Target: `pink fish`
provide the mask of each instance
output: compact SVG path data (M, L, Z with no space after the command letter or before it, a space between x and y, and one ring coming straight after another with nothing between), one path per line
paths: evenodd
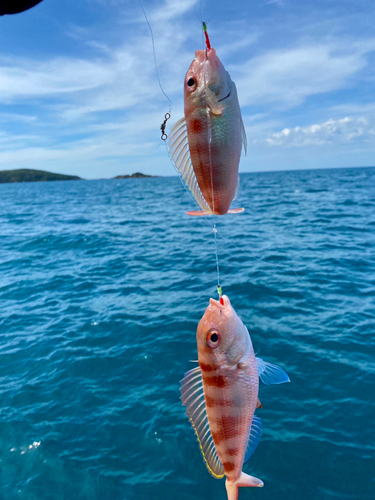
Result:
M208 49L195 51L195 58L186 73L184 87L184 118L180 119L171 129L169 144L170 156L177 170L194 196L202 211L187 212L191 215L201 215L234 213L243 212L244 208L230 210L230 203L235 199L238 188L239 178L238 174L242 143L246 153L247 142L235 85L217 56L215 49L208 44Z
M199 367L188 371L181 383L181 398L197 437L204 460L209 471L216 479L226 476L226 487L228 500L238 500L238 486L264 486L262 481L243 472L243 464L252 455L260 440L262 429L261 419L255 415L255 409L261 405L258 398L259 378L267 385L288 382L289 378L284 370L255 356L249 333L232 306L227 296L222 296L223 304L211 298L210 303L198 326L197 333L197 340Z

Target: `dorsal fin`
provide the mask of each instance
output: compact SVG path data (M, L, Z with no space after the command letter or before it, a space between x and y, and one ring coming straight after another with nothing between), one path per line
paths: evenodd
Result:
M262 422L260 418L254 415L251 428L248 446L247 447L244 462L246 462L254 452L256 448L260 441L262 432Z
M212 214L212 211L206 201L198 185L191 161L187 134L186 119L183 117L171 127L168 143L169 153L173 164L191 192L199 205L204 212L208 214Z
M184 378L181 382L180 390L182 403L186 406L186 411L197 437L200 448L206 465L211 475L216 478L222 478L224 475L224 469L216 452L215 446L210 431L207 416L203 390L202 380L200 367L196 367L185 374Z

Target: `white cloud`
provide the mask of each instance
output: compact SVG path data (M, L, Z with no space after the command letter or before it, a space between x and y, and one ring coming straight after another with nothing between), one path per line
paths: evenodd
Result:
M159 8L150 13L150 15L146 12L150 21L154 24L159 23L162 21L169 21L175 18L184 14L193 8L201 0L166 0Z
M144 172L169 174L173 171L160 140L160 125L169 106L159 88L155 72L151 38L139 5L123 0L95 0L117 19L96 20L91 26L67 24L60 26L72 56L59 57L53 50L35 54L32 58L0 57L0 103L1 107L0 168L41 168L74 173L87 177L106 177L120 173L131 173L134 166L144 163ZM243 112L250 150L246 161L250 162L253 154L275 156L282 150L265 145L284 146L286 154L306 143L312 145L373 140L371 134L372 120L366 126L355 120L372 114L364 108L346 112L338 107L321 105L319 114L306 122L318 124L307 127L289 127L286 109L296 108L303 116L304 106L298 107L311 96L357 86L363 74L369 79L371 67L368 63L368 56L375 48L374 39L354 42L335 32L335 38L314 37L312 28L307 41L300 25L294 27L293 37L283 38L273 32L278 20L273 18L273 27L245 18L234 21L223 19L219 9L209 29L212 42L237 85L241 105L259 106L251 117L252 107L245 108ZM177 121L183 113L183 77L193 58L195 50L201 48L200 25L201 10L199 0L165 0L157 3L145 0L146 11L153 29L158 67L162 84L173 103L172 118L168 124ZM280 12L280 8L262 8L263 12ZM302 122L294 115L293 124ZM351 121L340 123L345 116ZM283 4L278 0L270 3ZM260 54L251 58L251 53Z
M112 77L111 72L111 68L106 65L99 62L94 62L78 59L56 58L46 62L18 60L11 59L12 61L3 60L0 64L0 103L6 103L13 102L21 98L27 98L35 96L41 96L45 97L51 94L59 94L68 93L91 89L102 85L108 82Z
M350 78L366 67L367 63L367 54L375 50L375 40L369 40L355 44L350 40L341 40L340 43L329 42L322 44L306 45L289 49L271 51L263 55L251 59L240 67L234 67L232 73L238 73L236 81L242 105L263 105L269 103L275 103L288 108L299 105L305 101L307 97L336 90L341 88L350 87L353 83Z
M303 147L306 146L321 146L334 143L338 143L345 144L356 141L369 142L375 142L375 121L373 117L361 117L355 118L346 117L336 120L330 119L323 123L303 127L285 128L279 132L271 134L265 141L269 146Z
M33 115L22 114L16 113L1 113L0 116L0 123L13 122L26 123L35 122L37 119L37 117Z

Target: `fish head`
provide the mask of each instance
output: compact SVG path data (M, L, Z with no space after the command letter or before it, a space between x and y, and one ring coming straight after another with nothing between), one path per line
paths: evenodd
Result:
M228 297L224 295L222 299L223 304L218 301L211 298L210 303L198 325L197 334L198 354L210 359L218 364L226 363L232 365L237 364L248 350L251 343L250 337L247 329L233 308Z
M219 59L214 48L212 48L208 51L204 50L199 50L195 52L195 57L188 70L185 77L184 89L185 115L192 109L199 107L204 107L208 106L213 114L221 114L224 109L224 101L230 97L232 93L235 93L235 87L228 73Z

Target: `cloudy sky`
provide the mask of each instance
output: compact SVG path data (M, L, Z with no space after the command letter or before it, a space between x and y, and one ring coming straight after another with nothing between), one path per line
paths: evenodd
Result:
M236 84L248 138L248 154L241 159L241 172L253 171L360 166L375 165L375 3L371 0L356 2L349 0L201 0L143 0L154 33L157 62L162 83L172 102L172 123L182 117L184 76L194 56L194 51L202 47L201 16L207 21L212 45ZM87 178L102 178L139 171L150 174L173 175L174 171L160 137L160 125L169 106L159 87L155 72L151 37L138 0L44 0L38 6L22 14L0 17L0 169L32 168L77 175Z

